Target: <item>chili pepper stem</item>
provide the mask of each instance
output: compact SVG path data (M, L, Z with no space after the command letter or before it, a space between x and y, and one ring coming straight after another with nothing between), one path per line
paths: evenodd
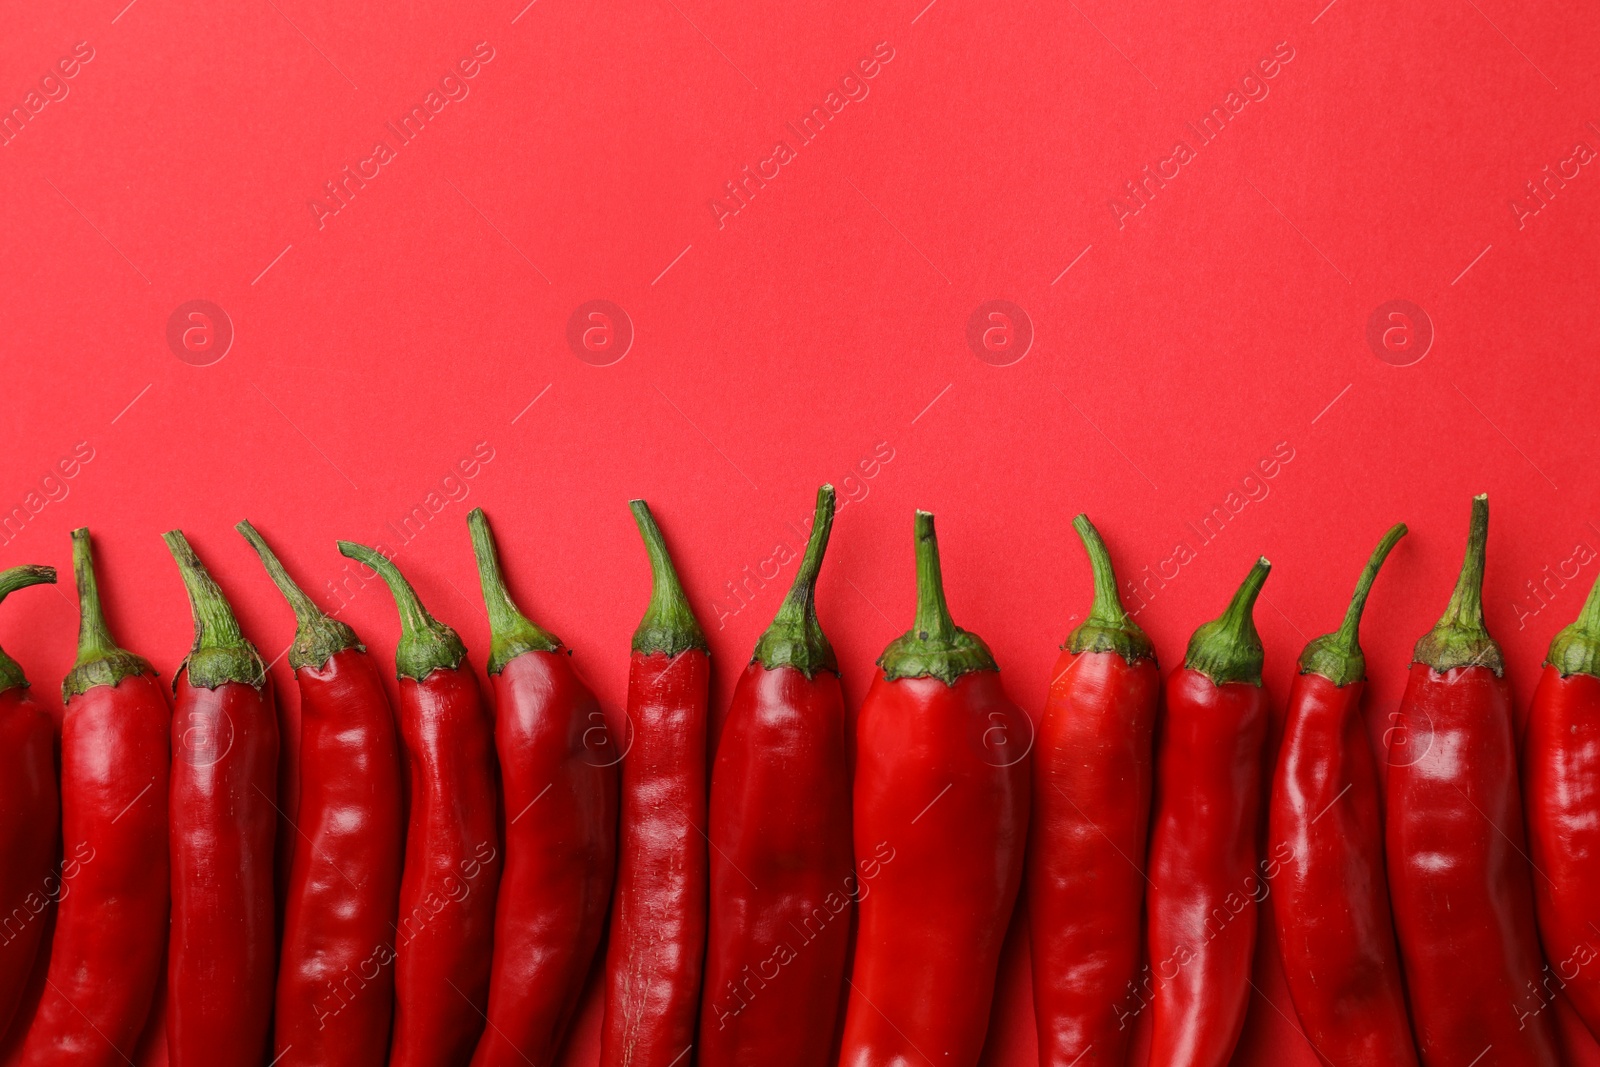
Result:
M341 540L336 543L341 554L364 564L376 572L390 589L400 617L401 634L396 651L396 672L399 679L408 677L420 682L436 669L450 670L459 666L466 655L466 648L454 630L433 618L424 608L412 587L390 560L378 552L361 544Z
M45 583L54 584L58 578L54 567L31 565L23 565L0 572L0 601L16 590L33 585ZM2 650L0 650L0 692L19 687L27 687L29 683L20 665Z
M644 500L636 499L628 502L648 554L652 575L652 590L648 607L633 636L632 649L637 655L661 653L671 657L692 649L708 650L707 642L689 604L660 530Z
M1416 643L1412 661L1425 664L1442 673L1456 667L1476 665L1488 667L1498 676L1503 674L1504 662L1501 650L1485 628L1482 607L1482 592L1489 516L1487 494L1480 494L1473 498L1468 542L1458 580L1443 616L1431 631Z
M1340 628L1335 632L1319 636L1306 645L1299 659L1300 674L1315 673L1327 678L1338 688L1365 679L1365 660L1359 641L1359 627L1366 602L1377 573L1394 546L1408 532L1405 523L1399 523L1390 528L1373 552L1360 575Z
M321 668L338 652L351 648L365 650L353 629L346 624L327 615L294 581L271 548L248 521L244 519L234 527L255 550L274 584L289 603L296 617L296 630L293 642L288 652L288 661L292 669L297 670L303 667Z
M892 642L878 660L888 680L932 676L952 685L964 674L980 670L999 670L991 652L980 638L954 624L946 601L933 514L920 510L915 513L915 549L917 568L918 605L913 629Z
M1108 551L1101 536L1085 514L1078 514L1072 524L1082 540L1090 560L1095 595L1087 619L1071 632L1062 648L1077 655L1086 652L1115 652L1131 665L1141 659L1155 659L1153 646L1148 637L1126 611L1119 594L1115 574Z
M80 607L80 624L77 655L74 665L63 680L62 693L64 703L98 685L115 687L126 677L156 673L145 659L118 646L109 631L99 595L93 561L90 533L86 527L72 531L74 573Z
M243 636L236 618L222 591L193 550L181 531L174 530L161 535L178 567L190 601L195 627L195 639L190 651L180 666L179 673L187 669L191 686L214 690L229 682L239 682L260 689L265 683L266 667L254 646Z
M835 511L835 490L826 483L818 489L813 525L804 554L792 585L769 627L756 644L752 660L770 670L780 666L789 666L802 671L808 679L821 669L839 673L836 656L818 621L815 608L815 590L824 554L830 537Z
M1600 678L1600 578L1596 579L1576 620L1561 630L1552 641L1545 663L1557 668L1563 678L1579 672Z
M1262 685L1263 647L1253 620L1253 607L1272 566L1264 556L1253 565L1221 617L1199 627L1192 636L1186 652L1184 667L1203 673L1219 686L1229 682L1240 682L1257 686Z
M467 516L470 535L491 632L491 643L488 667L489 675L498 675L511 660L529 651L555 651L563 647L560 639L532 622L519 609L511 597L504 580L496 542L483 510L475 507Z

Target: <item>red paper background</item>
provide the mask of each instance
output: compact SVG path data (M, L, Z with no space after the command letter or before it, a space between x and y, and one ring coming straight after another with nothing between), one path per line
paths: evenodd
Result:
M936 510L956 619L990 641L1016 700L1036 713L1057 645L1088 605L1088 569L1067 523L1081 509L1096 518L1125 577L1154 590L1140 616L1169 667L1261 552L1276 564L1257 616L1268 649L1267 686L1280 700L1303 641L1335 625L1361 561L1391 521L1413 527L1378 584L1365 629L1375 735L1398 697L1411 643L1437 618L1458 565L1470 493L1489 491L1494 509L1485 609L1525 701L1549 636L1571 618L1595 573L1596 237L1600 229L1600 165L1583 165L1535 215L1526 185L1599 140L1600 38L1592 9L1571 0L1056 3L735 4L711 0L410 0L400 5L74 0L45 9L8 0L0 50L0 106L26 108L41 79L82 40L94 54L0 149L0 261L5 264L6 407L0 509L24 508L0 546L0 564L69 562L66 530L91 525L118 634L169 673L188 646L190 618L160 531L185 529L270 659L289 642L291 617L231 524L252 518L311 590L343 579L334 537L386 542L436 614L462 631L480 668L487 639L462 517L481 504L497 524L523 606L569 642L604 702L621 703L628 636L644 605L648 572L623 501L638 494L654 503L713 644L721 702L793 568L737 606L725 587L797 539L817 483L832 479L845 497L819 596L853 701L864 692L876 653L911 620L911 508ZM77 613L66 588L19 593L0 614L0 638L50 700L71 659ZM494 57L334 215L309 206L482 41ZM1312 1063L1266 943L1238 1064ZM1004 965L988 1064L1032 1063L1031 1000L1019 923ZM991 298L1024 307L1037 337L1020 363L992 367L967 348L967 319ZM568 316L597 297L625 308L636 336L622 361L594 367L567 346ZM1395 367L1367 345L1368 315L1397 297L1422 307L1436 335L1420 363ZM222 307L236 335L220 362L195 367L168 348L168 316L194 298ZM789 130L883 41L893 55L809 145ZM796 156L720 226L709 202L782 139ZM1190 130L1274 50L1291 55L1209 144ZM1195 156L1121 223L1111 201L1182 139ZM397 625L385 593L358 592L342 613L387 658ZM1189 525L1245 489L1259 494L1203 546ZM440 509L408 540L391 528L435 491ZM94 456L70 480L42 481L82 441ZM480 441L494 457L470 479L443 482ZM1164 586L1151 578L1182 540L1197 552ZM1582 546L1580 576L1531 593ZM1275 448L1293 452L1272 478L1244 481ZM592 1000L570 1059L593 1059Z

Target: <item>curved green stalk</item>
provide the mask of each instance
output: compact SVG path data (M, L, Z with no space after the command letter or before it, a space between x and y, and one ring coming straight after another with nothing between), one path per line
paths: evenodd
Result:
M528 651L558 651L562 644L559 638L531 622L519 609L511 597L504 581L496 542L482 508L475 508L466 516L491 632L491 643L488 667L489 675L499 674L511 660Z
M1140 659L1156 659L1150 639L1126 611L1120 597L1109 553L1100 535L1085 514L1078 514L1072 523L1083 542L1090 560L1094 587L1094 597L1089 615L1068 637L1062 648L1072 653L1097 652L1114 652L1131 665Z
M1272 566L1264 556L1254 564L1223 614L1217 619L1200 626L1191 637L1185 657L1185 668L1203 673L1219 686L1232 681L1258 686L1262 685L1263 646L1253 620L1253 607Z
M336 543L341 554L364 564L376 572L387 584L395 601L401 622L401 634L396 651L396 674L401 678L408 677L420 682L436 669L456 669L466 657L466 648L454 630L434 619L425 609L411 586L389 559L372 549L357 543L341 540Z
M1426 664L1441 673L1456 667L1477 665L1489 668L1498 676L1503 674L1504 663L1502 651L1486 630L1482 608L1482 595L1489 513L1486 493L1473 498L1467 546L1458 580L1444 614L1432 630L1418 641L1414 649L1413 662Z
M288 663L296 671L302 667L321 668L338 652L351 648L365 651L353 629L346 624L327 615L294 581L271 548L246 519L234 527L256 551L275 586L290 604L296 619L295 637L288 653Z
M265 684L266 667L254 646L243 636L236 618L222 591L196 555L181 531L174 530L161 535L179 569L191 605L195 630L194 642L177 673L187 670L190 685L213 690L230 682L246 684L259 689Z
M822 669L838 673L836 654L821 627L815 611L815 592L821 564L829 539L835 512L835 491L831 485L825 484L818 489L813 525L804 554L792 585L769 627L756 644L752 660L770 670L784 665L800 670L809 679Z
M1596 579L1576 620L1560 631L1552 641L1545 661L1547 665L1556 667L1563 678L1577 673L1600 677L1600 578Z
M37 584L57 582L56 570L52 567L35 565L23 565L0 572L0 601L16 590ZM29 685L21 666L1 649L0 652L0 692Z
M1395 545L1408 531L1405 523L1398 523L1389 529L1372 554L1360 575L1343 621L1338 631L1317 637L1307 644L1299 659L1300 673L1318 673L1340 687L1365 679L1365 660L1359 642L1359 626L1371 587L1380 568Z
M918 605L913 629L891 642L877 662L888 680L932 676L952 686L963 674L983 670L999 670L987 645L978 636L956 626L949 611L944 590L933 514L920 510L915 513L915 551L917 570Z
M118 646L108 629L99 595L93 561L90 534L86 527L71 532L74 572L80 608L80 625L76 661L61 684L64 703L96 686L106 685L114 688L125 678L142 674L155 676L156 672L145 659Z
M635 654L645 655L660 653L672 657L691 649L709 650L702 630L692 611L665 545L664 539L645 501L638 499L629 502L648 555L652 574L652 591L648 607L633 636L632 647Z

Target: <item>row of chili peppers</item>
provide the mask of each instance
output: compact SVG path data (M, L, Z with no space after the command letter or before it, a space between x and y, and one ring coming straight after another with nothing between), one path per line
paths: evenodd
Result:
M455 632L432 617L388 558L349 541L338 547L385 579L400 613L398 713L358 636L307 597L249 523L238 524L294 610L299 745L281 748L270 676L221 592L179 531L165 535L193 607L196 638L169 699L148 662L113 642L101 609L86 529L72 535L82 626L59 736L16 663L0 652L0 1028L23 1065L130 1064L153 1016L173 1067L552 1065L604 942L602 1067L896 1067L918 1063L973 1067L984 1045L1002 941L1019 892L1027 892L1041 1063L1054 1067L1125 1064L1138 1006L1153 1004L1152 1065L1222 1067L1244 1026L1259 907L1269 887L1289 989L1306 1035L1325 1060L1342 1065L1556 1065L1558 1044L1545 996L1552 978L1600 1033L1600 979L1589 909L1600 891L1600 587L1552 645L1524 739L1521 789L1508 685L1480 609L1488 502L1475 498L1465 563L1443 619L1417 645L1382 784L1362 720L1361 614L1379 567L1406 527L1391 528L1362 572L1343 624L1302 652L1274 771L1267 761L1268 710L1252 608L1271 566L1258 560L1222 615L1194 632L1181 667L1161 680L1151 643L1121 605L1107 549L1084 515L1074 520L1093 565L1094 607L1062 648L1038 731L1007 695L985 642L952 622L931 514L916 513L917 616L911 630L888 646L855 722L854 774L836 658L816 618L815 588L835 509L825 485L795 582L738 681L720 737L708 738L708 648L647 505L631 503L653 570L651 601L632 641L625 729L616 737L561 641L517 610L482 510L468 516L491 632L492 711ZM56 577L50 567L0 572L0 596ZM59 895L49 952L31 901Z

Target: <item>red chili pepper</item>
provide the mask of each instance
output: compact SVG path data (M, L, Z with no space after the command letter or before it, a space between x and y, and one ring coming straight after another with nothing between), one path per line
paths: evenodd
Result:
M1123 609L1107 548L1086 516L1078 515L1073 523L1087 549L1093 574L1095 600L1086 621L1070 633L1055 666L1034 755L1028 900L1035 1007L1041 1064L1047 1067L1121 1067L1127 1060L1138 999L1129 999L1140 971L1146 854L1153 775L1153 738L1161 680L1151 641Z
M169 833L172 905L168 958L168 1034L170 1067L258 1067L268 1050L276 951L273 892L278 728L267 670L253 645L243 637L231 607L180 531L162 535L180 571L194 614L195 642L175 678L176 704L172 724Z
M1531 862L1541 875L1534 880L1538 920L1548 964L1538 999L1549 1004L1557 991L1563 992L1594 1035L1600 1033L1600 935L1595 929L1595 904L1600 898L1600 828L1595 814L1600 805L1600 583L1597 579L1577 619L1553 639L1532 704L1524 742L1524 782Z
M394 962L396 998L390 1067L465 1067L484 1029L490 975L495 901L501 871L492 726L463 645L454 630L430 617L406 579L385 556L365 546L340 540L339 551L376 572L388 585L400 614L401 634L396 652L400 730L409 776L409 816L393 960L379 956L382 966Z
M1481 598L1488 519L1487 498L1474 497L1467 550L1459 579L1442 619L1416 646L1408 682L1391 736L1386 835L1389 880L1403 966L1423 1062L1431 1067L1476 1063L1480 1066L1554 1067L1559 1061L1552 1012L1540 1011L1541 962L1520 797L1510 689L1503 677L1502 651L1484 627Z
M619 762L596 698L572 666L571 654L558 639L522 615L506 588L493 535L480 508L467 516L492 636L488 670L495 693L495 740L500 759L506 827L505 866L495 919L493 959L486 1028L471 1061L474 1067L547 1067L555 1062L603 935L616 866Z
M1252 608L1271 567L1264 557L1256 562L1221 617L1198 628L1189 642L1183 667L1168 675L1158 751L1153 826L1149 861L1148 944L1154 979L1151 1065L1158 1067L1222 1067L1230 1060L1244 1025L1257 929L1257 908L1266 891L1258 866L1264 789L1262 761L1268 725L1268 705L1261 678L1263 649L1252 618Z
M49 712L28 695L29 683L17 662L0 651L0 1035L6 1032L27 988L44 933L44 913L48 910L57 854L60 815L55 757L55 725ZM54 567L20 566L0 572L0 601L20 588L57 581Z
M1005 694L994 658L980 638L955 626L945 601L933 515L918 510L915 523L918 602L914 628L888 645L858 716L853 832L860 878L859 923L840 1062L843 1067L895 1067L927 1061L939 1067L970 1067L977 1062L987 1032L999 955L1020 885L1029 814L1031 723Z
M1280 867L1273 907L1281 956L1292 999L1308 1040L1325 1061L1345 1067L1412 1067L1418 1062L1405 998L1383 859L1383 820L1378 769L1361 711L1366 673L1358 636L1362 612L1377 571L1407 527L1397 523L1382 539L1362 572L1340 629L1311 641L1303 651L1289 699L1284 736L1278 756L1269 809L1269 839L1282 854L1268 859Z
M62 685L65 708L61 752L62 825L64 844L62 886L45 991L28 1033L21 1062L27 1067L122 1065L133 1057L161 978L169 910L169 875L167 830L171 713L164 691L148 661L117 646L108 629L99 598L87 528L72 533L74 565L81 612L77 660Z
M836 657L815 615L815 587L834 517L835 491L826 484L819 490L811 535L792 587L737 683L719 742L712 775L710 817L712 911L698 1055L699 1067L829 1067L844 980L854 886L845 713Z
M606 963L606 999L600 1058L601 1067L672 1067L685 1061L694 1041L707 925L707 848L705 835L707 804L706 732L710 667L706 640L686 598L660 532L644 500L630 502L650 560L653 584L649 606L632 639L627 706L631 735L622 768L620 854Z
M394 975L390 966L401 871L403 834L400 758L394 717L377 667L349 626L328 616L296 584L250 522L235 526L260 556L269 576L295 612L296 633L287 655L299 689L300 763L297 829L288 879L274 1018L274 1053L281 1066L381 1067L385 1063L392 1019Z

